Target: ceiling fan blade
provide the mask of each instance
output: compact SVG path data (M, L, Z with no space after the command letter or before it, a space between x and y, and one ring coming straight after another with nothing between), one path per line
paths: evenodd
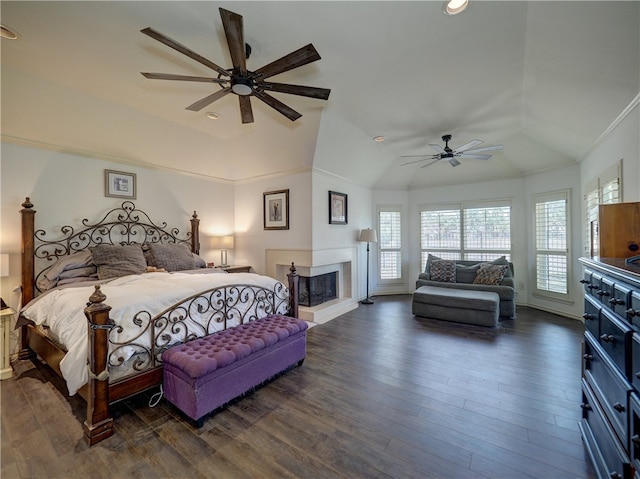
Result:
M265 90L302 96L320 99L327 100L331 91L330 89L307 86L295 85L279 83L265 82L263 86Z
M439 161L440 161L439 157L438 159L436 159L420 167L423 168L424 168L432 165L438 162Z
M252 123L254 122L254 118L250 101L250 96L238 96L239 100L240 110L242 121L243 124Z
M453 158L451 159L448 160L448 161L451 165L453 167L459 166L461 164L457 159Z
M258 77L267 78L282 73L321 59L320 56L312 44L309 44L259 69L255 72Z
M231 92L231 88L229 87L218 91L194 103L186 108L188 110L195 111L199 111L206 106L225 96L226 95Z
M454 148L454 151L458 152L462 152L467 150L468 149L480 144L484 141L475 139L457 148Z
M459 157L457 158L470 159L476 159L485 160L489 159L493 155L483 155L475 154L463 153L455 156Z
M489 146L477 149L469 150L468 150L464 153L479 153L483 152L492 151L503 150L503 145L495 145L493 146Z
M141 72L142 75L149 79L174 80L200 82L218 83L221 84L228 83L229 80L225 79L214 78L183 75L171 74L159 73Z
M243 17L240 15L225 9L219 8L220 13L234 69L238 71L241 76L246 76L247 72L246 67L246 61L245 44L243 32Z
M418 160L411 161L404 163L403 163L399 166L404 166L421 162L431 159L433 159L433 157L428 157L426 156ZM400 158L409 158L405 156L404 156ZM439 158L436 158L436 160L439 160Z
M292 121L294 121L302 116L301 114L286 105L273 97L263 92L259 94L254 95L261 100Z
M446 152L442 146L435 144L429 144L429 146L430 146L439 153L444 154L446 154Z
M156 31L149 27L141 30L141 32L162 43L170 47L200 63L216 71L220 74L228 77L230 73L213 62L198 54L183 45Z

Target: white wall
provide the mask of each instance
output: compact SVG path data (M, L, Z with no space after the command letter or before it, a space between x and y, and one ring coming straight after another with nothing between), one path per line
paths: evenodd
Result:
M358 290L355 294L356 299L363 299L366 295L366 244L358 242L358 236L361 229L368 228L375 228L372 211L372 190L322 172L313 172L312 200L313 204L312 247L313 251L350 247L357 247L357 258L352 268L358 279ZM347 194L347 225L341 225L329 224L329 190ZM370 267L374 267L375 258L371 257ZM375 277L372 271L369 278Z
M585 186L588 182L599 176L606 169L622 159L623 169L622 173L623 179L623 202L631 202L640 201L640 93L624 114L620 117L600 143L596 145L580 165L580 174L582 189L582 195L586 193Z
M297 250L310 249L312 240L312 218L310 212L312 208L312 178L311 171L292 175L281 176L243 184L237 184L234 191L235 211L236 211L235 224L236 246L235 251L237 264L249 264L259 274L265 274L265 250L270 249L284 249ZM263 193L271 191L276 191L289 189L289 230L264 230L263 213Z
M49 231L67 224L79 224L82 219L99 220L96 215L121 206L123 199L104 197L104 170L109 169L137 174L137 199L133 201L136 207L144 211L155 221L166 221L168 225L177 227L184 233L190 231L190 219L195 209L200 219L201 255L208 261L219 262L219 252L210 250L205 242L208 234L224 234L234 231L234 207L233 186L193 176L180 175L159 170L149 169L2 142L1 148L0 172L1 176L1 226L0 247L2 252L10 254L10 278L2 278L2 298L10 298L10 306L17 306L18 298L9 291L20 283L20 262L21 238L19 209L26 196L30 197L36 211L36 227ZM229 260L233 260L232 251Z
M527 249L526 254L528 269L516 277L518 282L524 273L528 287L526 293L526 297L522 298L521 302L536 308L579 319L583 312L583 289L579 282L582 276L580 263L578 261L582 251L581 233L582 227L582 196L580 190L579 175L579 165L554 169L526 177L526 214L524 221L527 231ZM570 229L570 257L568 263L568 301L554 301L534 294L535 284L535 249L534 212L533 195L553 192L562 190L571 190L569 216L571 220Z

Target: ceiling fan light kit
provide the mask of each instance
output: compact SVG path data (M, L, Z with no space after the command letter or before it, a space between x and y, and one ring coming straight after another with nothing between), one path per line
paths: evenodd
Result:
M198 111L230 93L238 95L242 123L254 123L254 118L250 99L252 95L294 122L302 115L270 95L266 91L276 92L327 100L330 94L330 89L307 86L286 84L265 81L266 79L318 60L321 58L311 43L255 71L247 70L246 62L251 52L251 47L244 42L243 16L219 7L219 9L233 66L231 69L225 69L170 38L150 28L144 28L141 32L217 72L217 78L144 72L141 74L149 79L172 80L217 83L221 89L186 107L190 111Z
M502 150L504 145L495 145L474 149L474 147L485 142L477 139L472 140L457 148L452 149L448 144L452 138L452 134L444 134L441 139L445 142L445 147L435 144L429 144L437 153L433 155L424 154L422 155L406 155L401 158L420 158L420 159L404 163L400 166L408 165L430 160L430 162L420 167L422 168L427 167L443 160L447 161L452 167L460 166L461 162L457 158L466 159L473 159L486 160L490 159L492 155L478 154L483 152Z

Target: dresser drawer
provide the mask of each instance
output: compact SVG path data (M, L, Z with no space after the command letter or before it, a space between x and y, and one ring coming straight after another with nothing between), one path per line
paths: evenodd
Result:
M640 330L640 291L632 291L630 295L630 302L629 307L626 311L626 317L634 326Z
M613 312L605 309L601 309L600 314L600 330L599 343L619 369L622 374L631 382L631 340L633 331L629 325L617 318Z
M640 391L640 334L634 333L632 337L631 348L632 352L631 377L632 386L637 390Z
M586 294L590 294L592 287L592 282L591 284L593 271L587 268L585 268L583 273L583 277L580 281L581 284L583 284L584 291Z
M600 314L601 306L599 302L595 299L589 296L585 295L584 306L585 313L584 311L583 317L586 331L591 332L595 338L599 338L600 334Z
M640 471L640 399L637 393L633 392L630 397L630 440L629 449L631 462L636 472Z
M602 275L594 271L591 276L591 284L589 289L588 287L588 294L596 298L600 299L601 296L597 294L601 291Z
M606 355L602 348L595 343L590 335L586 333L585 337L584 374L585 378L599 402L621 443L628 449L629 439L629 395L632 389L628 381L624 378Z
M604 414L588 385L583 378L582 388L583 392L583 418L579 425L584 442L598 476L602 478L608 478L631 479L633 472L629 458L606 421Z
M616 283L614 285L611 298L609 298L608 303L611 308L622 318L627 318L627 311L629 308L629 298L631 292L629 288L623 284Z

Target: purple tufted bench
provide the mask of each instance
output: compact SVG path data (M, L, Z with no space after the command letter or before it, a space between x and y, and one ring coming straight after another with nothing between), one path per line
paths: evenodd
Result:
M163 353L164 394L166 398L200 426L206 415L295 365L301 365L306 355L306 335L307 323L302 320L281 315L269 316L172 347Z

